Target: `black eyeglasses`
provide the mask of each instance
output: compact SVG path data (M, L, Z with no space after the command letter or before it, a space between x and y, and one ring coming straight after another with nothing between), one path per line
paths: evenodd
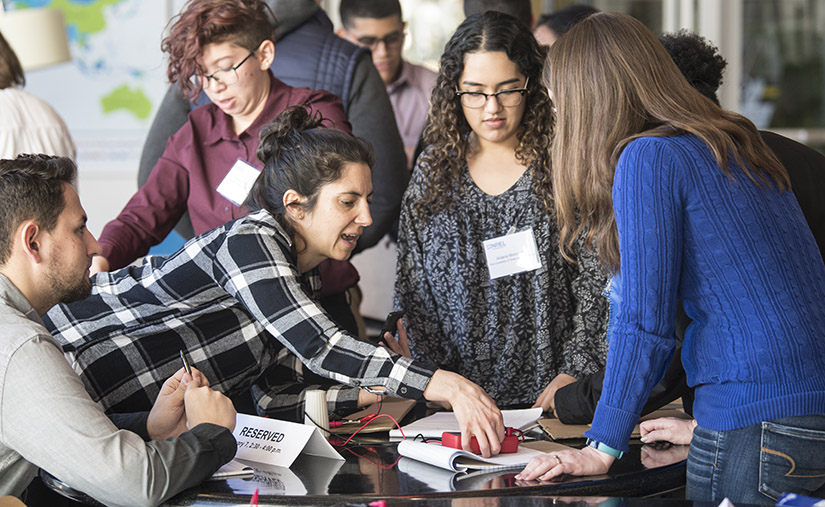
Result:
M382 41L387 49L396 49L401 46L405 35L403 31L394 31L381 38L368 36L358 38L357 41L359 45L369 48L374 51Z
M527 86L529 82L529 77L528 77L523 88L503 90L490 94L482 92L464 91L456 89L456 95L464 106L471 108L481 108L485 106L490 98L495 98L502 107L514 107L520 104L524 95L528 92Z
M254 52L253 50L237 65L217 70L210 75L203 75L201 76L204 81L203 88L208 88L213 81L217 84L219 83L225 85L233 85L239 81L239 77L237 71L249 58L253 56Z

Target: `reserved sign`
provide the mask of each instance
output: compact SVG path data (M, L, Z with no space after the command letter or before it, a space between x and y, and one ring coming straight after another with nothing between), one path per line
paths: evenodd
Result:
M339 460L344 459L327 441L320 433L316 427L307 425L243 414L237 414L234 434L238 447L235 458L260 463L289 467L302 452L307 454Z

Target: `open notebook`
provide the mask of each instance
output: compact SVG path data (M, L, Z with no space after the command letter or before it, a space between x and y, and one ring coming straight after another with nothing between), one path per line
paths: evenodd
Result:
M476 490L503 474L520 472L523 467L512 464L499 464L491 463L483 465L482 468L474 468L475 462L464 463L463 458L456 457L452 468L444 468L411 458L402 455L398 463L399 472L435 491ZM524 443L519 447L532 452L550 452L570 450L570 447L557 443L541 441ZM513 459L513 463L523 460L519 457ZM454 468L462 468L463 471L455 472ZM427 451L433 449L428 446Z
M399 473L404 481L410 484L418 483L428 489L437 492L474 490L483 489L486 484L503 474L517 474L521 469L511 469L503 471L488 472L483 470L460 472L455 472L437 467L409 458L401 457L397 465ZM418 485L417 490L422 488Z

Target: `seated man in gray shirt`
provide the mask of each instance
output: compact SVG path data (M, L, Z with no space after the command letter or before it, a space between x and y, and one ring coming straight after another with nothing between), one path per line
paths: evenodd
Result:
M40 467L106 505L156 505L182 490L198 484L233 457L237 446L231 432L235 422L235 411L227 397L209 388L202 373L184 374L182 369L166 381L150 412L107 417L100 406L91 400L81 381L65 359L60 346L42 325L41 316L57 303L81 300L90 294L89 265L101 247L85 227L86 217L76 192L70 185L77 171L71 159L41 155L21 155L13 160L0 160L0 495L21 496Z

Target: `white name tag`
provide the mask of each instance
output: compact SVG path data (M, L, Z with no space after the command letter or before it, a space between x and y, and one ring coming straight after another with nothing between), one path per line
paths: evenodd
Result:
M537 269L542 266L538 253L537 246L532 228L526 230L486 240L483 243L491 280L502 277Z
M280 466L289 467L301 452L308 454L340 460L344 459L321 435L316 427L307 425L249 415L237 413L234 434L238 447L235 458L250 461Z
M259 170L242 159L238 159L229 172L219 185L216 190L220 194L238 206L242 206L248 195L260 172Z

